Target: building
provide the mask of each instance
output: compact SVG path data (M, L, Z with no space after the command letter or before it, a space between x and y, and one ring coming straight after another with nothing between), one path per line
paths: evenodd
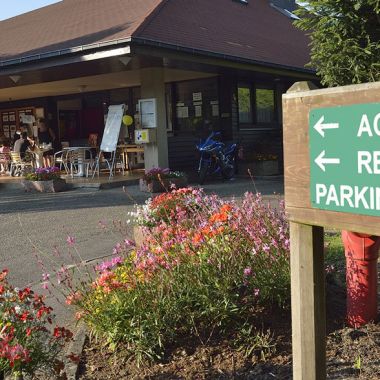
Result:
M240 142L248 159L254 152L265 152L282 155L281 95L297 80L316 80L315 73L304 66L309 60L308 38L293 26L292 1L277 1L276 5L268 0L64 0L58 3L0 22L0 134L11 137L19 126L20 115L45 117L61 141L69 141L72 146L87 140L90 133L102 134L108 105L126 103L130 115L136 115L138 100L142 98L156 98L158 116L157 143L145 146L145 164L147 168L155 166L169 166L174 169L196 166L195 143L211 129L220 130L224 140L234 140ZM125 134L126 139L132 137L134 125Z

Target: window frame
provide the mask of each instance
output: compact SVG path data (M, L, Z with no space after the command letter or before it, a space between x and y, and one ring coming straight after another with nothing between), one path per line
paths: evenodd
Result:
M275 86L272 84L264 83L260 83L238 82L236 87L237 91L238 110L238 121L239 129L250 130L248 129L256 130L261 128L264 129L274 129L279 128L278 113L278 109L277 94ZM257 95L256 91L259 89L268 90L273 90L273 104L274 108L273 113L273 120L269 122L258 121L257 114ZM247 123L240 121L239 98L238 94L239 88L250 88L250 96L251 114L252 122Z

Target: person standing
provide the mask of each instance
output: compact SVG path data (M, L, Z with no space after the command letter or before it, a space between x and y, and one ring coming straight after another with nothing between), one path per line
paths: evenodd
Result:
M47 145L51 144L52 148L56 138L55 134L51 128L47 126L46 121L42 118L38 120L38 140L40 145L46 144ZM54 153L54 149L53 148L43 153L43 158L44 166L49 168L52 164L53 157Z

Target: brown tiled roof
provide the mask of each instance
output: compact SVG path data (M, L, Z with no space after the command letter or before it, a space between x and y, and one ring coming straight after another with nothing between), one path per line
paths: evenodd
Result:
M133 32L162 0L65 0L58 3L6 20L0 22L0 60L2 61L25 56L29 56L45 52L55 51L105 41L128 38Z
M174 45L232 56L240 57L256 61L293 67L302 68L310 60L309 40L304 34L292 25L292 20L272 7L269 0L248 0L249 4L245 5L233 0L168 0L155 17L137 30L133 35L146 39Z
M230 56L271 64L302 68L309 60L308 40L303 33L293 27L291 20L270 6L269 0L250 0L248 5L241 4L235 0L64 0L58 3L0 22L0 61L4 61L49 52L107 41L122 39L131 37L148 41Z

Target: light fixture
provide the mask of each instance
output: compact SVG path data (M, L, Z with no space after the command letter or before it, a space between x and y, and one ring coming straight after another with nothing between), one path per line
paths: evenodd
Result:
M17 84L21 78L21 76L19 75L10 75L9 78L15 83L13 84Z
M84 93L84 91L87 87L87 85L79 85L78 87L78 91L82 93L83 91Z
M127 66L131 59L131 57L123 56L124 57L119 57L119 61L125 66Z

